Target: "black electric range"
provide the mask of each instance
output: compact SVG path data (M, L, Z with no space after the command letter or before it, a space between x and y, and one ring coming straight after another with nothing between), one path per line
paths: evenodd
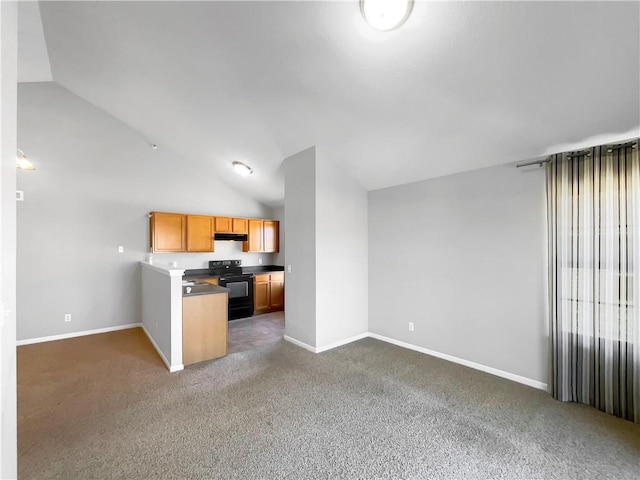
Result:
M231 320L248 317L254 315L254 275L250 274L242 273L241 260L215 260L209 262L209 276L219 276L219 285L229 289L229 302L228 319Z

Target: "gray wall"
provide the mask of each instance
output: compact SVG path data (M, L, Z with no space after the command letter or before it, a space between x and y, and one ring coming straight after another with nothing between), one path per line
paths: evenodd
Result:
M547 380L547 340L545 286L546 245L544 174L543 169L521 170L512 165L504 165L376 191L369 192L369 330L374 333L542 382ZM415 332L407 330L410 321L415 323Z
M284 226L285 224L285 215L284 206L273 208L273 219L280 221L279 228L279 241L280 247L279 252L275 254L273 258L274 264L279 265L284 265L285 261L286 241L286 234Z
M147 215L151 210L271 218L271 209L223 184L210 172L194 167L186 158L160 147L154 152L143 135L53 83L20 84L18 94L18 138L20 147L36 163L37 171L18 173L18 188L25 191L25 201L18 205L18 326L18 339L28 339L140 322L140 270L137 262L144 259L148 250L149 221ZM256 265L260 256L265 263L272 263L272 254L242 254L240 243L216 242L216 252L211 254L154 254L154 263L176 261L183 268L203 268L209 259L240 258L246 265ZM72 313L72 322L64 323L64 313ZM120 244L126 249L122 255L116 251Z
M16 184L16 169L15 165L16 143L17 27L17 4L13 2L0 2L0 196L0 339L0 479L17 478L17 424L16 395L16 204L15 198Z
M330 160L318 149L316 164L316 225L317 339L317 346L322 347L368 332L368 242L367 219L367 192L341 168Z
M285 182L285 234L286 240L285 263L292 266L292 273L285 273L285 309L286 313L285 334L312 347L316 347L316 242L315 211L316 207L315 192L315 146L287 158L284 162Z

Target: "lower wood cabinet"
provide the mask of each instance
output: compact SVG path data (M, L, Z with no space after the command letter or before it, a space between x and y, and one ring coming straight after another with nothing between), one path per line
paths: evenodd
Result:
M224 356L227 354L228 331L228 294L223 292L218 294L198 295L183 297L183 324L182 328L183 340L183 365L187 365Z
M255 275L254 286L254 314L260 314L276 311L280 311L284 309L284 272L275 272L275 273Z

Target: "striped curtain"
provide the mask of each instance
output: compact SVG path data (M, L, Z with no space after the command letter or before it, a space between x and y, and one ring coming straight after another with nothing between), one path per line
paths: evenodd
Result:
M585 403L611 414L640 423L640 169L637 142L614 146L602 146L582 151L553 155L547 165L547 201L549 248L549 299L551 330L551 393L557 400Z

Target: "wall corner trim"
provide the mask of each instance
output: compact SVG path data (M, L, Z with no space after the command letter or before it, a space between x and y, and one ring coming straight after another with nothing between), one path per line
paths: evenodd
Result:
M38 343L67 339L76 337L110 332L133 328L142 327L142 323L131 323L133 324L128 324L110 327L89 330L57 335L33 338L31 339L19 340L16 342L16 346L20 346Z
M447 354L442 353L397 340L370 332L367 336L379 340L412 350L439 358L471 368L500 377L541 390L547 391L547 384L539 381L484 365Z
M331 343L315 349L316 353L320 353L326 351L357 341L370 336L369 332L364 332L364 333L351 337Z
M297 346L309 351L313 353L317 353L317 352L316 348L309 345L292 337L285 335L284 336L284 340L289 342Z
M170 363L161 350L157 344L144 325L141 324L141 327L147 337L154 347L158 354L165 364L169 371L169 372L173 373L179 371L184 370L184 365L182 364L171 365Z

